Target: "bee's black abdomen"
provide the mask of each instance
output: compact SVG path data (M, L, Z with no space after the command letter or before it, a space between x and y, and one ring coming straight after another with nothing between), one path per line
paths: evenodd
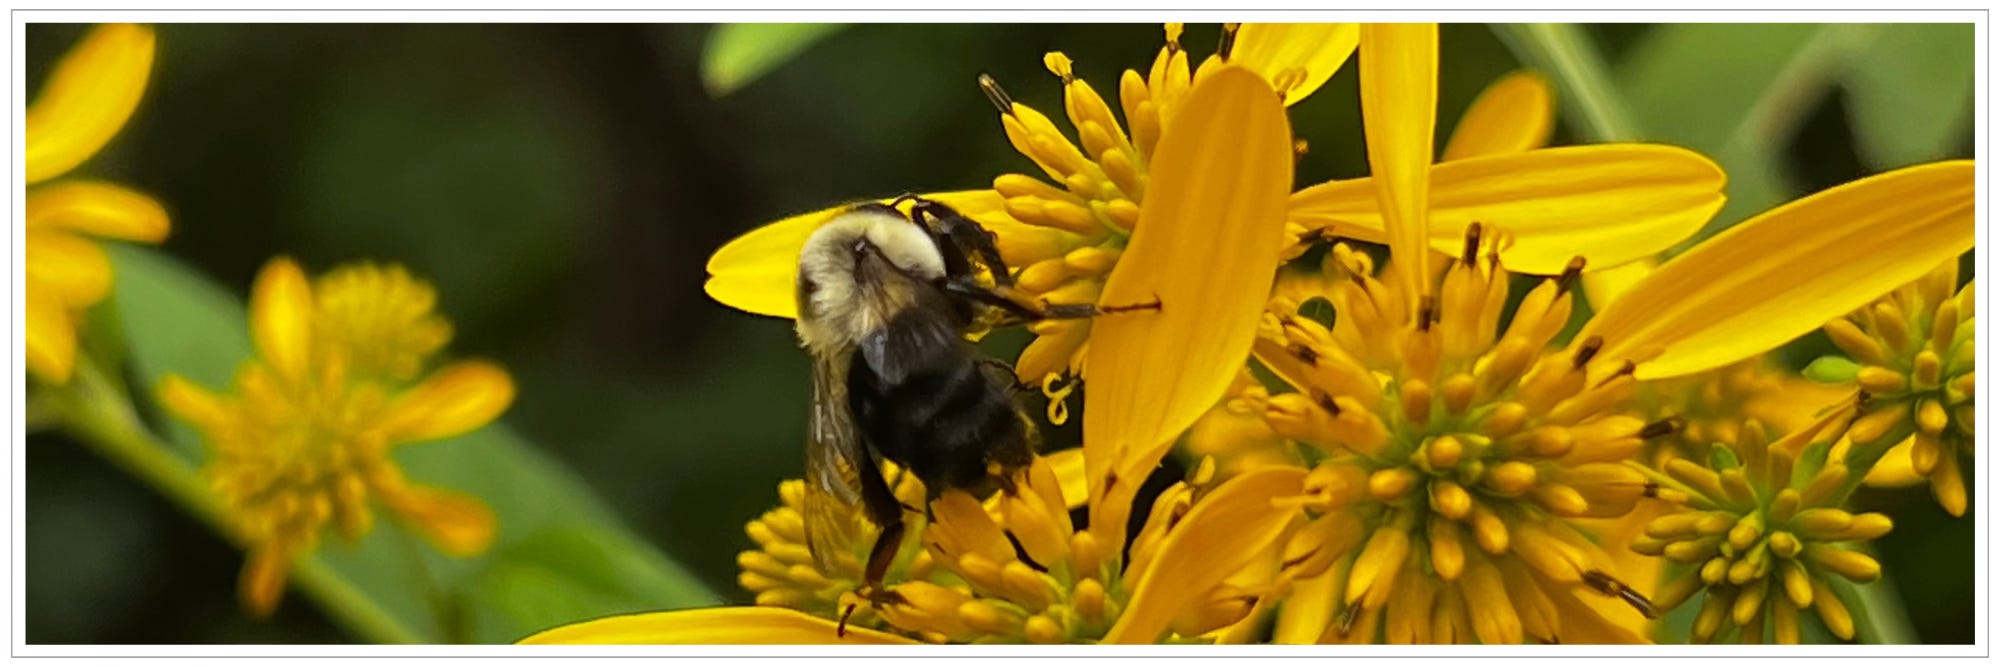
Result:
M996 462L1009 469L1027 464L1031 456L1029 428L1011 394L1008 380L992 376L979 359L977 350L959 336L957 327L948 317L929 309L906 309L881 330L863 340L855 351L848 377L848 399L859 429L877 454L907 467L935 494L947 489L978 489L988 480L988 462Z

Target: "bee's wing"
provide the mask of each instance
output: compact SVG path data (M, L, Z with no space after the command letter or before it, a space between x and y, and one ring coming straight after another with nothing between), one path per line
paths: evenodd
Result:
M803 519L808 546L821 573L832 572L836 554L849 553L860 540L857 533L864 529L859 476L861 457L868 456L848 405L844 369L831 360L817 360L813 367L811 406L808 428L806 477Z

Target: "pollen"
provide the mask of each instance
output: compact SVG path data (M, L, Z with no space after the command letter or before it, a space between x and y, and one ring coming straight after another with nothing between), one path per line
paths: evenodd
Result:
M203 433L211 455L204 472L221 498L233 529L252 547L242 586L246 606L260 615L275 609L291 559L313 549L327 528L352 541L370 531L378 504L450 555L467 556L485 550L494 532L492 512L475 497L407 482L389 452L402 443L439 439L470 431L494 419L511 401L514 388L503 370L486 362L463 362L427 372L429 359L450 339L449 327L434 311L434 291L399 267L360 265L336 269L309 285L297 266L281 258L261 271L252 295L251 328L260 354L242 366L229 395L219 396L172 375L161 388L163 404Z
M1372 641L1341 633L1367 627L1384 641L1517 643L1526 638L1555 642L1568 635L1561 614L1545 613L1548 600L1600 596L1624 600L1643 613L1651 610L1644 598L1615 578L1611 560L1572 519L1623 516L1646 494L1646 478L1621 462L1673 427L1620 411L1635 389L1629 372L1588 383L1578 356L1550 348L1571 314L1570 275L1545 280L1525 294L1512 321L1501 327L1510 275L1498 266L1497 240L1469 228L1464 255L1430 278L1439 286L1427 308L1408 309L1397 271L1379 271L1367 253L1339 242L1325 255L1320 294L1280 292L1269 305L1254 348L1257 358L1298 391L1269 397L1265 418L1272 431L1309 446L1316 463L1299 504L1317 519L1291 538L1286 575L1300 580L1345 571L1329 617L1350 619L1329 630L1343 640ZM1326 298L1336 314L1331 326L1301 313L1301 297Z

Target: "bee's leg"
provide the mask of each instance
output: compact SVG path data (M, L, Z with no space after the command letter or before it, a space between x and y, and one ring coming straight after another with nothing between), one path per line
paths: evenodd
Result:
M882 528L872 548L864 570L864 582L858 593L873 606L902 603L902 596L883 587L887 572L899 550L905 533L905 524L902 517L903 506L885 481L879 466L872 455L859 456L857 471L864 508L870 518ZM843 612L836 634L843 637L846 622L858 605L851 605Z
M992 232L944 204L915 197L912 212L939 241L939 246L951 245L952 251L962 256L969 254L975 256L990 270L997 285L1011 286L1013 281L1010 270L999 253ZM923 222L927 218L936 222Z
M949 293L996 307L1009 314L1026 321L1036 321L1052 319L1083 319L1104 315L1146 310L1160 310L1163 304L1156 298L1146 303L1111 306L1099 306L1091 304L1052 304L1012 286L985 287L969 280L950 279L943 282L943 288Z

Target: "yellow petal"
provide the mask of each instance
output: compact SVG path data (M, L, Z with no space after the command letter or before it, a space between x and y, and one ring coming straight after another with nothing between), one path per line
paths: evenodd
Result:
M298 265L288 258L280 257L269 261L254 280L250 297L249 316L252 338L260 355L285 379L295 381L305 377L311 342L313 299L309 282Z
M45 293L71 309L83 308L101 300L109 290L112 280L112 266L96 243L65 232L36 230L26 234L26 250L25 275L30 290Z
M789 609L773 607L718 607L614 616L567 625L544 631L520 640L520 644L913 644L914 640L869 629L849 626L844 637L839 636L835 622Z
M76 350L76 331L68 311L54 294L28 290L24 306L25 324L25 359L29 371L40 380L56 384L65 384L71 376Z
M1292 170L1291 138L1284 112L1261 79L1242 68L1226 64L1194 86L1175 123L1161 138L1152 165L1152 184L1133 237L1106 282L1099 304L1111 306L1158 302L1161 308L1096 318L1085 361L1089 374L1083 425L1086 462L1092 487L1093 525L1106 549L1118 549L1132 494L1172 441L1223 395L1243 365L1275 273ZM1105 487L1114 469L1121 482Z
M1487 86L1462 116L1445 148L1442 160L1449 161L1479 156L1515 153L1542 147L1553 129L1553 94L1546 80L1534 71L1522 70L1508 75Z
M496 520L493 512L483 501L471 495L432 487L397 483L376 489L384 505L391 509L402 519L408 522L443 553L458 557L468 557L484 551L491 545L496 531Z
M1548 275L1560 273L1572 257L1585 256L1588 269L1605 269L1659 253L1698 230L1722 207L1725 175L1716 164L1697 153L1673 146L1642 144L1596 144L1472 158L1439 164L1430 169L1430 241L1433 248L1456 257L1461 252L1467 224L1474 222L1513 241L1502 249L1502 263L1511 271ZM1329 182L1303 189L1291 197L1291 219L1312 229L1329 225L1341 236L1376 242L1388 241L1371 178Z
M490 362L467 361L438 370L420 385L399 396L388 409L382 426L387 440L393 443L423 441L452 437L478 429L499 416L511 403L516 389L504 368Z
M1315 644L1333 624L1336 599L1340 585L1345 581L1345 571L1331 569L1319 575L1295 582L1291 593L1287 595L1279 611L1272 633L1272 644Z
M1913 436L1887 451L1869 470L1864 480L1865 484L1875 487L1902 487L1913 486L1927 481L1927 477L1915 471L1912 456L1915 441Z
M27 110L25 122L26 182L32 184L57 176L88 159L118 132L139 102L152 67L155 39L152 29L143 26L116 24L96 27L56 65L33 104Z
M799 255L807 238L818 228L853 206L847 204L791 217L757 228L727 243L713 254L706 265L709 277L704 287L709 296L722 304L754 314L791 319L796 317L796 272ZM1005 200L992 190L973 190L919 195L948 205L995 233L1003 258L1012 263L1021 248L1039 247L1049 242L1047 237L1061 232L1017 222L1005 213Z
M1088 484L1085 468L1084 451L1079 447L1050 454L1045 457L1059 482L1063 499L1067 507L1072 509L1083 506L1088 501Z
M1599 271L1591 271L1584 274L1583 279L1586 294L1593 307L1599 309L1614 301L1641 281L1657 267L1657 262L1649 258Z
M1340 68L1357 48L1360 30L1358 24L1345 23L1267 24L1247 23L1240 26L1227 62L1245 67L1266 79L1281 95L1287 107L1309 96Z
M1153 563L1139 579L1124 612L1103 639L1103 643L1150 643L1157 641L1177 615L1231 575L1269 554L1266 548L1284 534L1298 514L1289 507L1274 507L1272 500L1301 494L1306 471L1293 467L1270 467L1247 472L1228 480L1194 504L1186 516L1168 532Z
M1415 298L1430 294L1428 237L1430 188L1429 167L1433 155L1437 78L1437 28L1435 24L1363 24L1361 31L1360 87L1367 152L1377 200L1385 218L1383 227L1396 269L1407 277L1402 282ZM1420 297L1406 300L1412 309L1419 307Z
M1613 368L1627 360L1640 362L1636 369L1639 379L1672 377L1717 367L1764 352L1812 330L1928 273L1939 264L1974 247L1974 162L1964 160L1924 164L1869 177L1800 199L1754 217L1674 258L1594 317L1575 341L1601 336L1604 346L1595 357L1598 367Z
M102 237L158 244L167 236L170 226L166 211L158 202L146 195L115 184L85 180L66 180L28 190L25 225L30 229L59 228Z
M281 600L293 556L289 547L266 545L253 548L239 576L239 601L254 618L269 618Z
M161 405L185 422L207 429L228 420L229 410L222 398L178 375L171 374L162 380L157 393Z

